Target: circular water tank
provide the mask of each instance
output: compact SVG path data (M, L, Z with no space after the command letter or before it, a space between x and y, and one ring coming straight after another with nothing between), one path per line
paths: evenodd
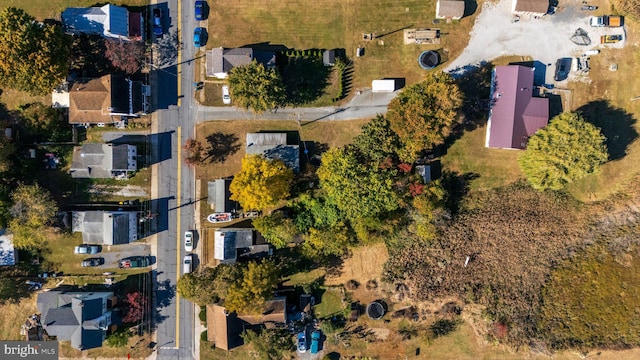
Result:
M384 306L380 303L376 301L374 301L368 305L366 310L367 314L370 318L374 320L378 320L382 318L384 316L385 312Z
M420 55L418 59L418 62L420 66L424 69L431 69L435 67L439 64L440 59L438 53L434 51L425 51L420 54Z

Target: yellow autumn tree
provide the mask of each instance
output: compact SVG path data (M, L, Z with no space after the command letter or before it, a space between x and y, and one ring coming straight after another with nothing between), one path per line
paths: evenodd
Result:
M239 202L242 208L246 210L255 210L260 211L276 205L282 200L286 199L289 195L289 189L293 179L293 171L287 167L283 161L279 160L271 160L259 155L246 155L242 160L242 170L234 176L232 183L230 185L231 199Z
M229 287L224 304L228 312L236 312L239 314L260 314L265 302L273 297L273 289L277 286L279 277L278 269L273 262L267 260L263 260L259 262L249 262L240 279Z

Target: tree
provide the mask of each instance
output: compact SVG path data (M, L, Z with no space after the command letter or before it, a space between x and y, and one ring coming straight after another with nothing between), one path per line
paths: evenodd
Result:
M442 144L449 135L458 118L458 112L462 104L463 96L450 74L439 72L429 74L425 81L406 88L395 98L391 101L388 107L387 118L393 131L397 134L402 145L399 154L401 159L412 163L421 151Z
M316 259L326 256L332 256L330 255L340 256L344 255L347 250L347 247L352 244L353 237L351 232L344 222L340 222L334 227L326 229L317 229L313 228L309 229L308 233L304 235L304 242L302 246L303 254L309 258Z
M275 69L266 69L263 64L254 61L247 65L235 67L230 71L228 78L232 97L235 104L240 107L251 110L256 113L261 113L267 110L276 109L284 105L286 100L286 92L281 77Z
M573 181L581 178L598 170L601 164L607 161L608 156L604 137L598 128L587 122L579 115L575 113L564 113L553 118L548 126L540 130L529 139L526 150L519 156L518 162L529 183L536 189L541 190L549 189L558 190Z
M185 142L183 149L185 152L185 162L189 165L195 165L199 163L203 160L203 148L202 144L198 141L194 139L188 138Z
M10 209L11 216L22 224L35 229L51 224L57 215L58 209L56 202L51 197L50 193L45 189L36 184L32 185L26 185L21 183L12 193L13 206Z
M235 175L230 185L231 199L239 202L243 209L248 210L262 210L277 205L281 200L285 200L289 195L289 188L293 180L293 171L285 166L283 161L277 159L271 160L259 155L246 155L242 160L242 168L240 172Z
M132 293L127 293L124 301L127 307L126 314L121 320L125 323L130 323L134 324L140 322L148 311L148 299L139 292L134 292Z
M275 213L253 219L252 223L255 229L271 244L279 249L286 246L293 241L298 232L296 227L292 220L284 217L283 212L275 212Z
M362 127L362 133L356 136L353 141L353 145L362 155L371 160L376 161L381 161L390 156L394 156L400 145L398 137L395 132L391 129L389 121L382 115L378 115Z
M124 41L120 39L105 39L105 56L111 63L114 67L123 71L128 74L133 74L139 71L144 64L146 55L144 42L140 41Z
M317 172L320 182L320 186L325 193L328 201L334 204L349 219L368 217L374 217L385 212L392 211L398 208L400 199L393 188L393 177L395 171L381 169L362 162L356 151L348 147L332 148L322 155L322 163Z
M71 128L67 122L63 121L57 109L40 103L31 103L33 104L20 105L18 108L20 115L22 125L26 128L27 133L32 137L38 140L43 140L56 142L59 141L69 141L71 138Z
M202 270L187 274L181 277L177 284L177 290L181 296L194 302L200 305L204 305L223 301L227 296L228 289L230 285L239 281L243 273L243 269L237 265L220 264L214 268L206 268Z
M299 232L306 232L312 227L319 229L323 229L333 227L344 217L338 208L324 197L320 195L305 194L301 194L292 205L295 215L295 224Z
M284 329L264 329L258 333L251 330L247 330L241 335L245 343L249 344L259 359L270 360L278 360L283 359L283 353L294 350L294 345L291 335Z
M68 73L69 56L72 39L63 32L60 26L38 22L23 10L9 7L0 12L0 85L34 94L44 94L53 90Z
M9 171L12 167L14 161L16 149L14 143L10 141L6 136L0 136L0 174Z
M273 290L276 286L278 282L278 270L273 262L264 260L260 262L249 262L247 267L240 280L229 287L226 298L224 303L226 308L229 312L236 312L239 314L262 313L262 308L266 300L268 300L273 297Z

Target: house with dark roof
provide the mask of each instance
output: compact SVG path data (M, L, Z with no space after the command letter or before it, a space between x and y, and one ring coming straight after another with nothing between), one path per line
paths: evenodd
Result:
M257 230L250 228L229 228L220 228L215 231L214 236L214 258L222 263L229 264L234 264L239 256L252 257L257 257L268 256L271 246Z
M37 297L37 308L41 315L41 323L49 336L54 336L60 341L70 341L72 347L81 350L85 350L100 347L105 339L107 331L112 324L112 318L111 309L116 302L116 298L113 292L70 292L53 290L46 292L40 292Z
M121 75L112 74L92 79L83 78L74 80L66 95L69 101L59 101L60 104L67 103L69 108L69 124L85 124L112 123L120 120L124 117L137 117L148 112L150 101L150 87L139 81L134 81ZM64 97L66 94L57 94L58 97Z
M143 18L141 13L135 12L129 12L127 8L110 4L107 4L101 7L75 8L67 8L61 13L62 22L66 32L73 35L85 34L92 35L99 35L106 38L112 38L124 40L143 40Z
M74 147L72 162L70 170L72 178L127 178L130 173L137 171L137 149L136 145L120 144L87 143L80 146Z
M239 203L230 199L231 194L229 189L232 179L228 178L226 179L218 179L208 182L208 199L207 201L211 208L216 213L227 213L236 211L240 209Z
M18 260L18 254L12 242L13 238L13 234L6 233L6 229L0 229L0 266L12 266L16 264Z
M248 47L231 49L220 47L206 51L206 76L222 79L226 78L230 70L234 67L248 65L254 60L262 64L269 69L275 68L276 64L276 52L256 50Z
M287 133L247 133L246 138L246 144L245 153L250 154L261 155L268 159L279 159L283 161L285 165L294 171L294 173L299 173L300 167L300 153L298 145L287 145Z
M448 19L457 20L461 19L464 15L465 9L465 0L438 0L436 4L436 19Z
M92 211L72 211L72 232L82 232L83 243L88 244L113 245L126 244L138 240L138 212L134 211L115 211L96 210Z
M534 69L520 65L496 66L492 74L492 81L490 97L490 109L486 135L485 146L491 148L525 149L529 137L548 124L549 116L549 103L547 98L533 97L534 89L533 85L534 75Z
M549 7L549 0L512 0L512 13L516 15L529 16L536 16L540 17L545 15L548 11Z
M265 302L264 310L261 314L247 315L238 315L235 313L228 313L224 307L216 304L210 304L206 306L207 328L207 340L214 343L216 347L225 350L230 350L236 347L243 345L243 341L241 337L242 332L246 329L259 328L259 327L274 328L283 326L287 323L286 306L286 297L277 297L273 299Z

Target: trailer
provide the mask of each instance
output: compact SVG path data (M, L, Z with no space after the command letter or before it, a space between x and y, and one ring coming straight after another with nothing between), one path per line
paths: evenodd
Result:
M373 80L372 83L372 92L392 92L396 90L396 81L393 79L383 79L379 80Z
M620 35L604 35L602 36L601 37L601 44L607 44L616 43L622 40L624 36Z

